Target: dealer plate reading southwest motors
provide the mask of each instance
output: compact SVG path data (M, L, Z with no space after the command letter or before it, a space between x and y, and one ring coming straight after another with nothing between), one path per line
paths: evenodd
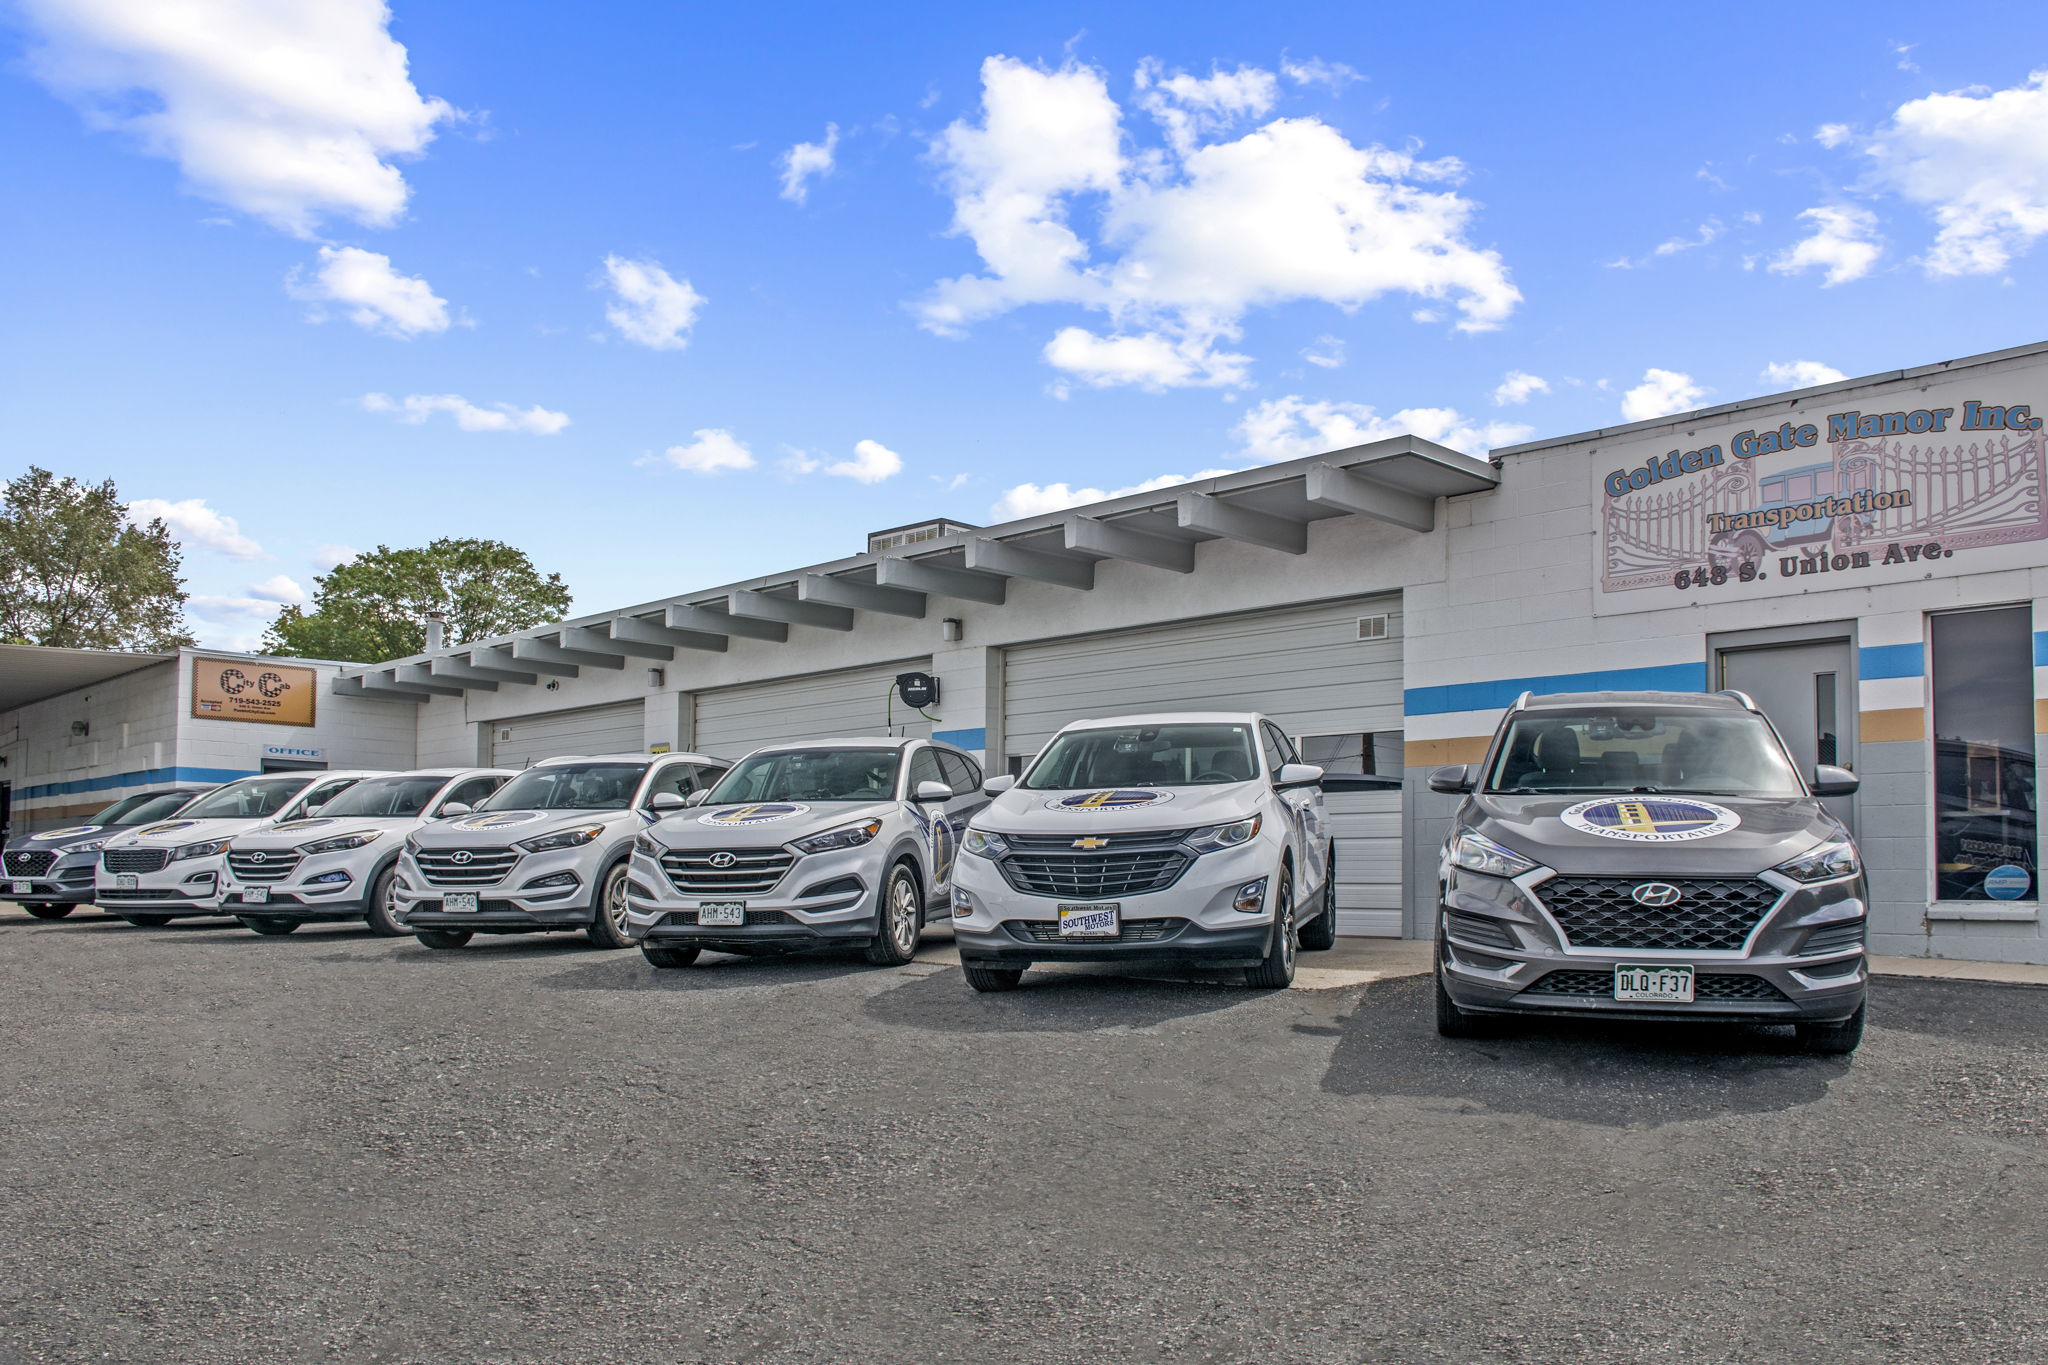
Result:
M1523 697L1505 716L1481 765L1440 768L1428 780L1433 791L1464 794L1443 856L1437 968L1438 1026L1446 1036L1473 1036L1515 1014L1589 1014L1793 1024L1809 1050L1845 1054L1861 1040L1867 979L1864 879L1850 834L1816 798L1854 792L1855 775L1827 765L1801 775L1771 725L1744 695L1722 694L1602 693Z

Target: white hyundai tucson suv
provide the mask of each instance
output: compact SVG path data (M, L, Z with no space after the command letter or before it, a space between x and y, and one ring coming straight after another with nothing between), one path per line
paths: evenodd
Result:
M686 798L715 782L729 766L724 760L700 754L623 755L547 758L513 777L470 813L428 823L409 835L399 861L395 893L399 917L423 945L437 949L459 948L477 933L584 932L598 947L631 947L627 932L627 864L634 839L664 813L682 809Z
M378 936L401 936L413 932L396 918L397 862L407 835L434 820L466 813L514 775L510 770L446 768L365 778L329 801L316 816L265 827L235 837L227 850L222 910L258 934L282 935L310 922L365 921Z
M986 785L995 800L969 825L954 881L952 921L966 979L978 991L1012 990L1029 964L1052 961L1099 961L1243 968L1250 985L1280 989L1293 980L1297 946L1322 950L1334 944L1336 898L1333 844L1321 792L1384 785L1385 779L1327 778L1322 768L1299 762L1292 744L1274 723L1259 714L1221 712L1132 716L1076 722L1057 733L1020 779L999 776Z

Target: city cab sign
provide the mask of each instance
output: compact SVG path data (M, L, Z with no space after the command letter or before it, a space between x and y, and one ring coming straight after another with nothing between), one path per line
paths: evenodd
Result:
M193 660L191 715L195 718L309 727L315 724L318 674L315 669L252 659L223 659L200 657Z

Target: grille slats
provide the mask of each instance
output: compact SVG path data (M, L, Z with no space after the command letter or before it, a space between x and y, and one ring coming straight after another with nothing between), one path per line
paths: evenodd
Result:
M102 866L109 872L131 874L157 872L167 866L170 859L170 850L146 848L119 848L102 851Z
M458 888L495 885L502 881L521 857L520 851L510 849L422 849L413 855L423 877L433 886ZM467 855L466 861L457 855Z
M159 888L117 889L112 888L98 889L94 892L94 902L127 901L153 901L176 900L181 901L199 899L211 894L211 887L195 892L179 888L161 887Z
M1446 926L1449 936L1460 941L1486 946L1514 949L1520 946L1511 931L1501 921L1453 911L1446 914Z
M1695 1001L1781 1001L1787 998L1776 987L1762 977L1738 974L1696 974L1695 979ZM1568 970L1551 972L1524 990L1521 995L1543 995L1613 999L1614 972Z
M772 910L751 910L745 911L745 925L750 927L760 925L785 925L799 922L784 912ZM700 912L692 910L670 912L665 918L665 923L674 926L697 926ZM714 925L710 928L735 928L741 926L723 925Z
M763 894L775 888L796 859L788 849L777 847L749 849L670 851L660 859L664 872L677 892L708 898L727 896L740 897ZM713 860L729 857L734 860L730 867L714 867Z
M228 865L236 880L247 883L258 884L282 882L301 861L301 855L295 852L267 852L261 855L261 861L256 860L259 855L231 850L227 856Z
M1781 893L1755 878L1630 878L1557 876L1537 886L1536 895L1558 923L1571 947L1713 951L1740 950ZM1636 904L1631 891L1648 881L1660 881L1678 888L1681 897L1675 905L1654 908Z
M1076 937L1060 935L1057 922L1035 921L1005 921L1003 927L1013 937L1025 942L1083 944L1159 941L1175 937L1186 928L1189 921L1179 918L1153 918L1121 921L1119 934L1115 937L1101 936Z
M5 854L4 863L6 874L17 877L40 877L46 875L54 865L58 855L49 851L17 851Z
M998 860L998 867L1012 886L1025 894L1085 901L1112 899L1162 890L1174 884L1191 860L1186 853L1176 848L1090 854L1011 853Z

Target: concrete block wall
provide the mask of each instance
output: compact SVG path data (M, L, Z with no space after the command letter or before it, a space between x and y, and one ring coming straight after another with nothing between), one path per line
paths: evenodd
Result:
M179 768L208 775L195 780L224 781L260 771L263 751L269 744L324 749L329 768L403 771L418 765L416 723L409 706L336 696L327 688L342 665L298 660L283 661L314 668L318 675L314 725L310 727L276 725L199 717L191 715L192 657L225 658L249 657L253 662L280 662L265 656L240 656L225 652L187 650L180 661L177 690L177 748Z
M0 715L0 755L8 760L0 772L14 787L14 831L24 833L76 822L122 797L170 785L176 780L175 662L164 662ZM86 722L91 732L83 737L71 735L73 722Z

